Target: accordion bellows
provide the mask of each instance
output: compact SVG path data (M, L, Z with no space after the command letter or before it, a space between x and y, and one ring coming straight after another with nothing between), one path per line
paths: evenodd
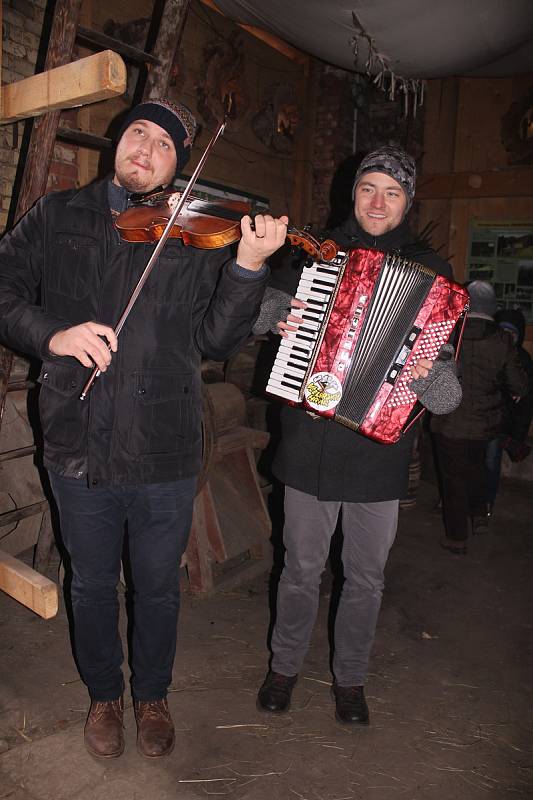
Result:
M302 319L299 329L281 341L266 391L293 405L301 405L312 413L330 418L382 443L392 443L398 440L412 418L418 398L409 387L412 366L422 356L434 361L444 343L448 342L458 321L463 315L468 303L468 293L462 286L437 274L426 266L375 250L354 249L346 253L339 253L332 261L315 262L304 267L296 295L308 304L307 309L291 311Z

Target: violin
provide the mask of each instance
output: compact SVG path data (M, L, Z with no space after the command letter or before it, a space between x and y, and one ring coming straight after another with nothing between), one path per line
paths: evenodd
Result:
M203 249L215 249L237 242L241 237L240 219L251 212L250 204L242 201L228 200L213 202L190 197L186 202L175 220L168 234L168 238L180 238L184 244ZM114 224L123 240L130 242L154 242L160 239L181 196L179 192L157 191L117 216ZM287 230L287 240L291 245L300 247L315 259L330 261L336 256L338 247L331 239L321 243L306 231L301 231L289 226Z

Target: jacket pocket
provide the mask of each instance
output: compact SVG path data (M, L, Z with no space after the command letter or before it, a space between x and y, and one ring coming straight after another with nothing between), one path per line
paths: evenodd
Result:
M51 262L52 266L47 277L47 287L54 293L79 300L87 296L94 284L98 261L97 252L98 241L95 237L68 232L58 232L54 238Z
M84 379L81 371L72 366L44 362L38 380L41 386L39 397L39 410L43 435L46 446L64 452L78 452L85 436L87 420L88 404L80 401L79 396L83 387Z
M139 456L173 454L182 450L185 444L196 442L201 435L201 403L198 382L192 374L154 370L133 373L133 386L132 407L127 438L127 448L132 455Z

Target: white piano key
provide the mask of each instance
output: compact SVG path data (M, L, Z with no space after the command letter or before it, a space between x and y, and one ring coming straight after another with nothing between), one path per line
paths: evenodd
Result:
M333 286L329 287L326 285L320 284L315 281L306 281L302 280L299 285L298 288L299 291L308 292L313 292L323 294L328 297L330 297L333 290Z
M284 353L275 359L274 364L281 364L279 365L292 364L299 365L301 368L306 369L310 361L310 357L304 358L299 355L292 353L287 352L286 354Z
M275 374L270 376L268 385L286 392L292 392L298 395L302 388L302 381L295 381Z
M272 395L292 401L296 403L300 402L300 397L298 392L292 392L276 386L271 386L269 383L266 388L266 392Z
M302 342L292 342L284 338L282 344L280 344L280 353L285 351L294 352L301 355L303 357L309 356L312 351L313 346L308 343Z
M334 286L337 282L336 276L322 274L312 272L314 273L308 273L302 274L301 281L309 282L319 284L317 285Z
M275 363L272 368L272 374L275 374L285 376L292 378L296 381L302 380L304 375L307 371L307 367L291 364L277 364Z
M281 385L278 381L270 380L267 386L267 390L278 395L279 396L288 398L294 400L295 402L299 402L301 395L301 390L291 387L285 385Z
M310 346L309 349L311 349L317 339L309 334L307 333L291 332L287 332L286 340L298 344L306 344Z
M312 291L303 291L299 289L295 295L297 299L302 300L307 303L311 303L315 301L317 305L317 308L319 304L321 308L325 309L327 304L327 297L324 293L320 293Z

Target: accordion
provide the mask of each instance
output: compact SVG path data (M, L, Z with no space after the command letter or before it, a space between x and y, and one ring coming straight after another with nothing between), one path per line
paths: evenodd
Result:
M417 397L410 388L412 366L420 357L434 360L468 307L468 293L463 287L437 274L426 266L375 250L354 249L346 253L339 252L333 260L308 263L303 270L295 297L307 303L307 309L295 309L290 313L301 318L298 329L281 340L266 389L267 393L318 415L330 418L378 442L391 443L397 441L415 417Z

